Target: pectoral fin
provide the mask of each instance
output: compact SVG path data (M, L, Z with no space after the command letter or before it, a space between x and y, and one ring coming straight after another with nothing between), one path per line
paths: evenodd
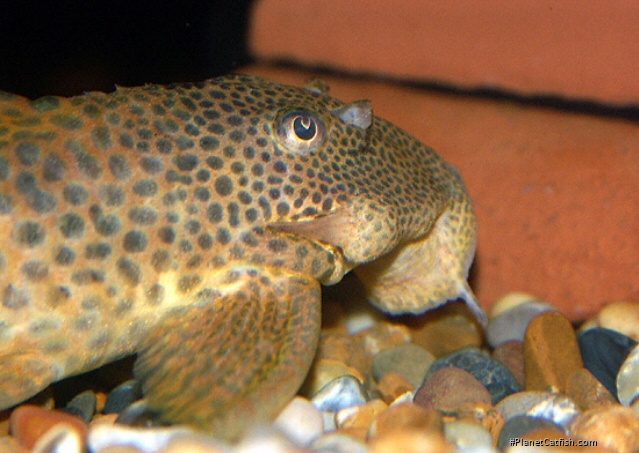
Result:
M135 365L135 375L141 380L148 409L165 422L190 424L223 438L234 439L252 424L273 418L295 394L305 377L314 355L320 331L320 285L313 279L268 268L230 268L222 282L215 282L215 289L199 293L200 300L194 306L167 318L151 331Z

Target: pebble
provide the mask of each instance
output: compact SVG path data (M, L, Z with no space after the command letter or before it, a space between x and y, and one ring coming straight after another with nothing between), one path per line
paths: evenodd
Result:
M384 349L410 342L411 340L411 334L409 328L403 325L382 321L374 326L354 334L354 338L362 342L365 350L369 355L374 356Z
M10 424L9 420L10 420L11 411L13 411L10 409L5 409L7 410L0 411L0 438L9 434Z
M541 313L549 311L557 311L553 306L543 301L533 298L529 295L521 293L516 293L506 296L496 303L493 308L486 332L486 337L489 344L494 348L505 342L513 340L523 341L526 330L531 320Z
M7 453L28 453L28 450L19 444L15 438L7 436L2 436L4 437L0 437L0 452Z
M439 369L429 376L415 393L414 402L418 405L427 409L446 411L453 411L463 403L468 402L481 402L490 403L492 399L491 395L484 385L476 379L473 375L462 369L454 366L448 366Z
M632 404L639 396L639 346L636 346L629 354L621 366L618 374L616 383L618 398L621 404L628 406Z
M639 342L639 301L619 301L607 305L602 308L595 318L595 323L600 327L610 329L616 331L633 339Z
M147 405L145 400L139 400L130 405L119 414L114 423L136 427L145 427L158 426L162 425L155 419L153 412L148 410Z
M366 403L368 396L366 391L361 382L356 378L350 375L345 375L334 379L327 384L318 392L313 397L311 401L315 407L322 411L336 412L347 407Z
M116 413L108 414L101 414L97 413L99 414L95 414L94 418L90 421L90 426L101 424L108 424L113 425L116 421L119 416L120 415Z
M454 415L455 416L454 420L472 422L472 423L481 425L487 432L489 432L494 442L496 442L503 426L505 422L503 415L493 406L491 404L481 403L460 404Z
M130 405L142 397L142 391L139 382L135 380L128 380L114 388L107 396L102 412L106 414L111 413L120 413Z
M337 427L335 419L336 412L326 411L321 411L324 428L324 431L327 432L336 431Z
M414 393L412 390L401 395L394 400L390 405L391 406L392 406L405 403L413 403L414 397Z
M317 453L368 453L369 451L367 445L362 441L347 434L336 432L329 433L316 440L311 446L312 452Z
M530 323L526 331L524 339L524 352L526 383L526 390L551 390L565 393L569 377L576 371L584 367L575 333L569 321L558 312L550 311L537 315Z
M462 302L453 302L445 305L434 311L430 311L420 316L412 316L401 319L410 329L413 343L422 347L437 357L467 346L481 346L483 339L483 332L472 315L470 315L468 308Z
M495 301L490 309L489 320L497 316L506 311L523 304L530 302L535 302L540 301L538 298L531 294L523 292L511 292L504 295Z
M553 422L554 424L566 427L580 411L575 402L565 395L547 392L535 391L525 391L508 396L497 404L496 407L503 415L507 422L514 418L526 415L526 416L542 418Z
M382 398L386 403L390 404L402 395L408 392L412 392L414 389L412 385L408 382L404 376L394 371L390 371L385 374L377 384L376 388Z
M544 427L531 430L522 436L522 439L534 441L552 442L560 446L565 445L572 440L572 441L576 441L570 437L566 435L565 431L559 428L552 428ZM550 448L550 445L545 446Z
M231 446L227 445L204 434L190 434L186 435L177 435L168 440L166 447L162 449L159 453L233 453Z
M311 397L317 393L330 382L342 376L349 375L354 377L363 384L365 377L358 369L351 367L340 361L332 359L321 358L315 360L299 393L304 396Z
M299 445L304 446L308 445L321 435L324 430L324 424L322 414L308 399L297 396L286 406L274 421L274 426L289 438Z
M151 427L138 384L132 379L106 393L92 389L75 396L62 410L48 410L26 404L0 414L0 452L77 453L88 451L95 453L387 453L405 451L496 453L495 444L505 446L504 435L529 439L586 439L599 441L599 452L639 453L639 351L634 310L639 310L639 303L619 302L605 308L576 334L569 322L547 303L522 294L508 296L493 309L489 329L495 329L488 340L499 344L489 354L482 350L482 332L462 304L453 303L424 315L383 320L364 311L342 310L340 327L323 331L314 363L302 393L313 398L295 397L272 424L257 429L232 446L186 428ZM523 323L535 307L542 311L529 322L524 338L502 341L508 331L497 318L523 312L513 323ZM540 391L515 392L536 379L543 383ZM82 429L58 423L61 416L73 419ZM37 397L54 407L50 389ZM602 381L614 385L622 407ZM114 425L115 419L143 427ZM591 367L605 371L595 375ZM6 435L10 424L12 437ZM28 447L21 446L26 437ZM509 453L519 451L511 446Z
M93 427L89 432L87 439L87 444L91 452L100 453L107 448L116 447L129 447L134 448L143 453L155 453L167 447L172 438L185 435L192 435L196 433L188 428L183 427L157 428L136 428L119 425L112 425L102 424Z
M575 401L578 407L582 410L586 410L605 405L615 404L617 399L599 382L591 372L584 368L573 373L570 377L567 387L566 394Z
M241 440L234 449L234 453L255 453L259 452L270 453L301 453L304 451L296 446L288 439L283 435L275 430L263 427L254 430Z
M349 367L356 369L359 374L364 375L370 369L371 361L371 357L367 354L360 338L344 334L332 334L328 333L321 336L315 358L315 361L322 359L331 359L342 363Z
M435 358L432 354L423 348L412 343L408 343L383 350L374 357L371 367L374 378L378 383L387 372L394 371L406 378L413 388L418 388L422 383L425 375Z
M578 342L583 360L584 365L608 390L615 398L617 397L616 378L622 364L632 349L637 345L636 341L618 332L604 328L593 328L582 332L578 336Z
M515 340L510 340L502 343L493 350L492 357L506 366L513 375L521 388L525 387L525 370L523 350L523 341Z
M421 431L399 431L394 433L390 433L384 436L376 438L370 443L370 453L395 453L399 452L406 453L455 453L456 449L454 445L446 441L445 437L441 433L432 431L427 432Z
M563 429L549 420L541 418L524 415L518 415L506 421L497 441L497 447L501 452L510 445L510 439L521 438L532 431L544 428L547 429L558 430L563 433L564 433Z
M82 453L84 450L84 439L76 429L66 424L57 424L44 433L36 442L32 450L33 453Z
M344 320L348 334L352 335L375 326L379 322L384 321L384 313L372 305L368 300L366 296L366 290L362 287L355 287L354 285L350 288L341 288L350 291L352 297L348 297L348 303L346 307L346 315ZM348 286L351 282L347 282Z
M592 409L581 414L571 423L570 433L574 438L597 441L597 446L607 448L619 453L632 453L639 450L639 417L629 408L618 405Z
M87 390L77 395L65 406L64 411L78 417L86 423L90 422L96 410L97 400L96 395L93 391Z
M339 411L335 416L336 426L340 429L363 428L367 432L371 424L374 419L388 408L388 405L380 399L373 399L361 405L345 408Z
M490 433L485 428L478 424L466 421L456 420L444 423L444 433L446 440L455 444L461 451L479 448L493 449L493 441Z
M451 365L462 369L473 375L491 394L493 404L510 394L519 391L520 388L512 373L500 362L494 359L487 353L475 347L466 347L443 356L437 359L431 366L426 376L426 380L429 375L440 369Z
M48 431L52 428L57 425L63 424L76 431L81 440L86 437L88 428L86 424L76 417L58 410L51 410L28 404L24 404L16 408L12 413L10 419L11 433L21 445L28 449L32 449L38 440Z
M429 410L410 402L404 402L390 407L374 419L369 428L369 437L372 438L388 435L398 431L410 431L414 430L428 432L432 431L441 432L443 427L441 414L434 410Z

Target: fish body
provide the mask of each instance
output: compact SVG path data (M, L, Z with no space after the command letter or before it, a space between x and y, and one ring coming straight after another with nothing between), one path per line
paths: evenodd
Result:
M460 175L434 151L389 122L374 116L369 101L344 103L329 96L319 83L300 88L281 85L258 77L232 75L192 84L120 88L109 94L94 92L72 98L46 97L35 100L0 92L0 410L15 405L60 379L92 369L137 352L136 375L142 382L147 405L162 421L190 424L232 439L252 422L272 417L294 395L311 365L320 330L320 284L334 284L353 268L367 288L372 302L388 313L419 313L461 297L482 320L484 316L465 280L475 251L476 220Z

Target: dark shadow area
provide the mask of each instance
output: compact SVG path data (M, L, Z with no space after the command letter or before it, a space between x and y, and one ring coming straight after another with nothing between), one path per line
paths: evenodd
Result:
M4 1L0 2L0 89L33 98L45 95L75 95L89 90L112 91L115 85L131 86L149 83L164 83L201 80L225 73L249 61L246 43L247 29L251 0L126 1L118 0L101 2L95 1Z

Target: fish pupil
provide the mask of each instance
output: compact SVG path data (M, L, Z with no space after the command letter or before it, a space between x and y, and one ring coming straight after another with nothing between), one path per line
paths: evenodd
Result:
M298 138L307 141L312 139L316 134L317 130L315 122L310 116L306 115L299 115L293 122L293 127L294 131Z

